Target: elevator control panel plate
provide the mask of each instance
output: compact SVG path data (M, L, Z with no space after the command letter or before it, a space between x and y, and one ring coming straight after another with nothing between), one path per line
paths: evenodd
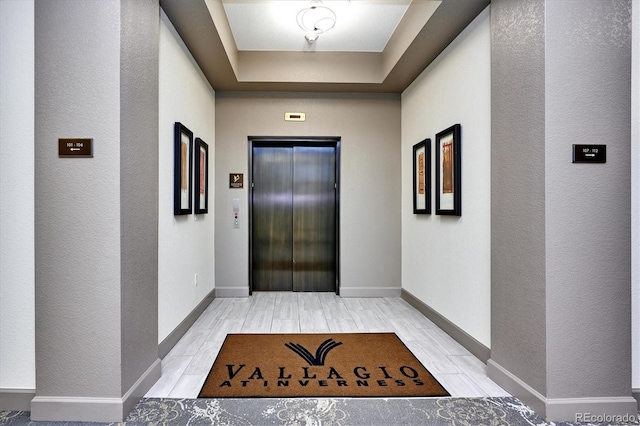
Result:
M234 198L232 201L233 211L234 217L233 228L239 229L239 206L240 202L239 198Z

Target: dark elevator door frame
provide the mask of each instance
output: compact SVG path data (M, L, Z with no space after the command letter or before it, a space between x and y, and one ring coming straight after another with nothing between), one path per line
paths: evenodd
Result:
M249 197L249 266L249 292L251 295L254 290L254 219L253 214L254 200L253 175L254 171L253 156L254 148L282 148L305 147L329 147L334 148L335 156L335 263L335 293L339 295L340 281L340 251L339 247L340 225L339 217L340 197L340 137L248 137L249 179L248 178Z

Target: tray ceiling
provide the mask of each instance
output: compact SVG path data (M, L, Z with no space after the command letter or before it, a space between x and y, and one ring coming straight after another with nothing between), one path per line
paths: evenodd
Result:
M309 5L309 1L287 0L161 0L162 7L214 89L218 91L296 91L401 93L458 34L489 4L489 0L324 0L323 5L332 9L336 15L336 25L311 44L304 37L305 33L296 22L298 12Z

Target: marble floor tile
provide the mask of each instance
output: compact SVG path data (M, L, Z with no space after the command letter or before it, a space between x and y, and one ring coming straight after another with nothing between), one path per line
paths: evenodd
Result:
M328 318L327 321L331 333L350 333L359 332L358 328L354 320L350 318L345 319L339 318Z
M210 330L210 332L204 340L209 342L216 341L223 342L228 334L239 333L241 332L244 321L243 319L221 319L216 322L215 327Z
M196 354L202 344L210 333L210 331L206 329L200 329L192 327L171 350L168 355L171 356L192 356Z
M218 354L223 342L221 341L215 341L211 342L204 342L197 354L193 356L191 361L183 373L186 375L204 375L208 374Z
M439 346L440 350L444 353L448 355L460 355L467 356L472 355L468 350L459 344L454 340L445 332L438 328L433 329L424 330L420 330L420 332L431 340L435 344Z
M359 332L389 332L393 330L389 323L377 315L371 310L351 310L350 313L357 327Z
M206 378L206 374L200 375L190 375L184 374L176 384L167 397L174 398L193 398L195 394L197 396L202 387Z
M276 297L274 308L273 317L274 320L293 320L297 321L299 314L298 309L297 298L294 293L278 293Z
M462 373L460 374L439 374L433 373L434 376L447 391L454 397L482 397L495 396L493 395L489 395L486 391L467 375Z
M167 397L187 368L193 357L189 356L167 356L162 360L161 367L162 373L161 377L147 393L145 396L150 397Z
M270 333L300 333L300 327L298 319L273 319L271 328Z
M405 344L428 370L433 374L439 373L446 374L458 374L464 372L443 353L434 345L426 341L420 340L414 340L412 341L405 342Z

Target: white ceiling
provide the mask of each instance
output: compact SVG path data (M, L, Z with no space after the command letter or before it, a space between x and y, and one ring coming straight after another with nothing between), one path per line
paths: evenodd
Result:
M310 5L310 1L286 0L223 0L224 8L238 51L305 51L382 52L409 7L411 0L325 0L321 3L336 13L336 26L320 36L313 44L309 44L304 37L305 33L298 25L296 19L298 12ZM422 0L433 4L433 12L441 1Z

